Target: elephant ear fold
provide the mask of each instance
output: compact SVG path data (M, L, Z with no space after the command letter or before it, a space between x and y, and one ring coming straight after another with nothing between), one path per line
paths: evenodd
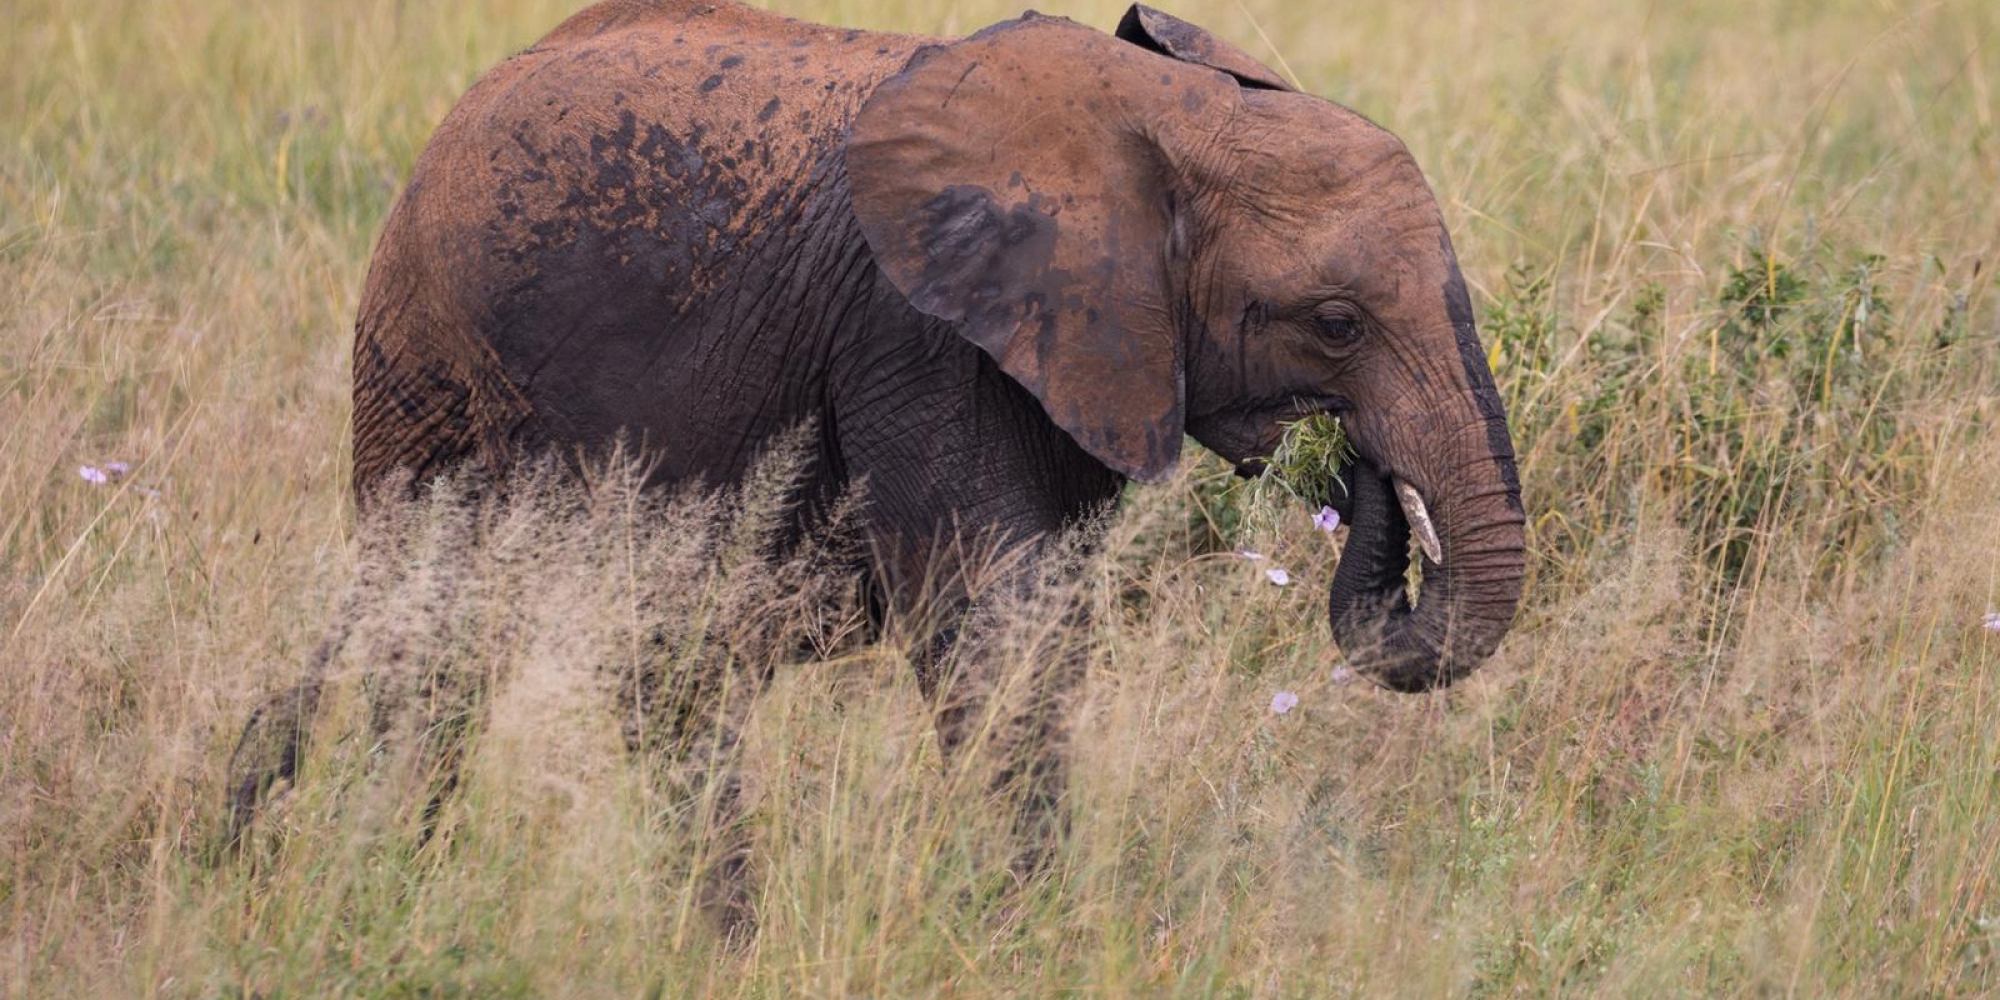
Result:
M1160 54L1227 73L1246 88L1291 91L1297 90L1265 65L1241 50L1197 26L1145 5L1135 3L1125 14L1115 32L1117 38Z
M920 49L901 73L883 82L860 110L848 138L846 162L856 216L883 275L922 313L948 321L1038 399L1049 417L1095 458L1127 476L1150 480L1164 476L1178 459L1184 425L1181 350L1171 300L1172 155L1163 145L1192 119L1227 112L1237 89L1216 73L1180 65L1068 21L1030 15L948 45Z

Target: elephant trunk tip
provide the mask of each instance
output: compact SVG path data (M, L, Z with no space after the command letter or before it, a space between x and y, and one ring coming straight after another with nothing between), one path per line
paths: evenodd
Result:
M1437 643L1421 635L1414 627L1417 620L1407 603L1369 619L1335 626L1335 637L1345 655L1346 668L1386 689L1405 694L1421 693L1447 687L1475 671L1491 653L1493 648L1470 648Z
M1491 656L1492 648L1477 649L1439 650L1420 640L1410 643L1410 648L1387 650L1374 662L1356 670L1384 688L1401 693L1415 694L1449 687L1476 671Z

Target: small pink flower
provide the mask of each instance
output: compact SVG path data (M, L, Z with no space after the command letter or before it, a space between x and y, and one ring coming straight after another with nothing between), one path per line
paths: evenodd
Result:
M1989 612L1983 616L1982 623L1982 627L1989 631L2000 632L2000 611Z
M130 472L130 465L122 461L113 461L105 463L103 470L114 477L122 477Z
M79 475L86 481L93 484L100 485L107 483L110 477L104 470L92 465L84 465L79 468Z
M1344 666L1335 666L1331 673L1331 682L1337 685L1343 685L1352 682L1356 676L1353 671Z
M1284 715L1298 705L1299 699L1295 693L1288 691L1281 690L1275 693L1270 703L1270 712L1275 715Z
M1289 585L1291 581L1288 572L1282 568L1272 568L1265 571L1266 576L1272 584L1281 587Z
M1262 561L1265 557L1263 554L1247 548L1238 548L1233 552L1237 557L1251 561Z
M1313 515L1312 521L1315 527L1327 533L1333 532L1340 525L1340 514L1329 506L1323 506L1319 512Z

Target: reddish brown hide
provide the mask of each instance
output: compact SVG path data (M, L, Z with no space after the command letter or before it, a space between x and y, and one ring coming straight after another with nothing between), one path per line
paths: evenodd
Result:
M1157 479L1173 467L1186 434L1238 464L1267 455L1288 420L1319 411L1346 418L1371 482L1428 506L1444 560L1426 567L1427 593L1413 610L1399 592L1408 523L1394 502L1360 519L1329 615L1355 664L1398 689L1445 684L1478 664L1506 631L1520 592L1522 519L1510 439L1437 203L1403 144L1356 113L1298 91L1245 52L1160 11L1134 6L1115 35L1034 14L955 40L825 28L729 3L611 1L584 11L480 80L438 128L385 227L362 298L355 352L355 481L364 498L399 469L421 480L468 461L499 471L537 451L584 457L624 440L645 452L660 483L734 483L773 435L808 421L819 430L800 525L824 498L865 479L874 573L891 595L935 573L939 540L971 529L996 542L1033 545L1114 501L1123 478Z

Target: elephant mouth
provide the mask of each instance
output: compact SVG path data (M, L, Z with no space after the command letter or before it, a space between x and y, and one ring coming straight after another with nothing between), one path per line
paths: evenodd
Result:
M1317 416L1341 417L1351 411L1352 403L1343 396L1316 394L1292 394L1269 399L1262 405L1249 407L1249 417L1239 425L1251 428L1242 447L1214 449L1226 457L1245 455L1249 457L1231 460L1235 474L1244 479L1258 478L1270 470L1270 457L1277 451L1290 424ZM1199 440L1205 435L1193 429L1201 420L1190 420L1190 430ZM1344 477L1347 469L1334 470Z

